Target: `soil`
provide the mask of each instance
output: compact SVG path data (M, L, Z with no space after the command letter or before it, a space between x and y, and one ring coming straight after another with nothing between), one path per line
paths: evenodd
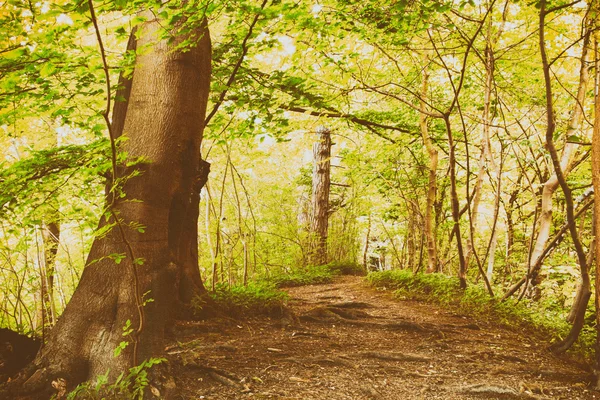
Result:
M168 347L169 360L176 375L177 385L184 399L275 399L279 400L348 399L600 399L600 393L590 389L590 370L570 360L560 359L546 350L548 344L519 329L509 329L496 326L490 321L479 321L427 303L394 299L390 292L370 288L361 277L341 277L331 284L290 288L289 311L281 318L253 317L243 320L220 318L197 322L181 323L176 330L177 340Z

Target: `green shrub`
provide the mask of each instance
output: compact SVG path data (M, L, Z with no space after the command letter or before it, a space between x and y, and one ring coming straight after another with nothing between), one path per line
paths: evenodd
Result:
M99 376L95 382L84 382L67 395L67 400L102 400L106 399L123 400L140 400L144 398L144 392L149 385L148 374L149 370L154 366L166 361L164 358L150 358L149 360L143 361L140 365L130 368L128 374L121 373L114 383L109 383L108 377L109 373Z
M347 275L362 276L366 275L366 270L360 265L355 262L349 261L335 261L325 265L333 274L338 275Z
M397 295L421 300L434 300L439 303L444 304L452 303L461 293L458 282L441 274L414 274L408 270L388 270L390 271L374 272L370 273L367 278L372 285L379 287L385 287L397 290Z
M291 287L318 284L323 284L332 282L334 273L329 269L327 265L322 266L313 266L296 270L290 273L273 276L267 279L268 282L279 288L286 287Z
M309 266L305 268L299 268L290 272L284 272L261 280L278 288L279 288L331 283L335 275L357 275L359 276L366 275L364 268L356 263L348 261L336 261L328 264L317 266Z
M234 286L230 287L224 284L217 285L216 290L209 294L215 303L216 309L227 314L228 316L239 317L250 315L265 315L276 316L281 314L288 298L288 294L277 289L274 285L263 282L261 283L251 283L246 286Z
M569 332L570 326L566 321L566 310L554 307L546 308L543 303L537 303L525 299L519 302L513 297L501 303L498 298L491 298L483 285L472 285L465 290L461 290L457 279L441 274L426 274L420 273L414 274L408 270L393 270L371 273L366 277L372 286L395 289L395 295L399 297L427 301L443 305L455 307L462 313L490 320L501 325L512 328L516 326L533 331L548 338L557 339L565 337ZM585 326L574 349L585 354L590 354L593 350L595 335L591 326Z

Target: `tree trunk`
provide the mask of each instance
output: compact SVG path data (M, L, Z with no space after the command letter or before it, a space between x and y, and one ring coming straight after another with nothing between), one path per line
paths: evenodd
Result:
M479 162L479 169L476 180L472 205L471 220L471 231L467 247L465 259L468 268L471 256L476 252L475 245L475 237L477 236L479 215L479 208L481 200L483 185L483 181L485 173L488 169L488 163L494 170L496 167L492 153L490 137L490 127L493 121L491 102L494 85L495 62L494 49L503 32L509 5L508 0L505 4L504 9L498 30L495 35L492 33L493 23L492 17L489 18L487 28L486 45L484 53L485 76L484 97L484 106L482 119L483 129L481 140L481 152Z
M586 302L584 306L582 303L586 295L590 292L590 288L586 287L584 283L580 282L577 287L575 297L569 313L566 319L571 324L575 323L576 318L580 308L582 307L586 308L589 299L585 300ZM596 250L596 241L594 237L590 243L589 251L587 261L588 269L593 262L594 258L594 254Z
M163 353L165 328L171 322L175 304L189 300L204 290L199 274L197 252L197 227L199 190L205 182L208 171L207 163L200 164L200 147L210 83L211 44L206 22L184 36L176 36L172 42L158 38L161 23L150 15L148 21L141 26L138 45L146 50L138 57L127 103L116 103L113 126L119 125L119 118L125 116L122 131L128 139L122 143L122 150L128 154L129 162L142 158L142 162L128 169L135 168L142 173L129 178L122 187L125 199L116 198L100 221L99 229L117 223L107 233L95 239L77 289L35 362L36 372L24 383L24 391L51 391L50 381L63 378L69 388L85 380L92 379L109 371L112 378L138 362ZM197 45L184 52L175 47L185 39L197 41ZM130 343L119 356L114 357L114 351L124 340ZM134 332L124 338L122 329L130 321Z
M45 338L46 334L46 327L51 326L55 324L57 315L54 298L54 292L56 268L55 261L58 250L60 237L60 218L59 203L55 194L53 194L46 199L44 206L43 220L41 228L41 234L43 245L43 269L40 277L41 285L41 307L42 337ZM59 144L57 135L53 135L51 142L51 146L55 147Z
M317 130L318 139L313 147L314 162L312 182L312 213L310 221L312 242L309 263L313 265L322 265L327 263L327 247L328 227L329 205L330 179L331 137L329 129L322 127Z
M546 94L546 112L547 116L546 139L546 147L551 156L553 168L564 195L568 226L576 252L581 274L581 298L573 325L567 337L552 345L551 349L557 353L562 353L569 349L577 339L584 324L585 313L591 293L590 288L590 280L587 265L587 258L579 239L574 212L574 205L571 190L567 183L554 142L554 136L556 129L556 125L553 102L550 65L547 57L544 38L545 32L546 0L542 0L540 4L539 35L540 50L542 61ZM586 29L585 36L583 42L581 79L583 80L584 70L587 76L587 66L582 61L586 60L587 48L589 42L590 30ZM576 109L582 112L581 108L583 102L577 104Z
M409 202L408 205L410 211L408 218L408 227L406 235L407 251L407 269L414 270L416 249L415 241L416 221L415 223L416 214L415 205L413 202Z
M44 276L42 277L42 319L43 327L54 324L56 319L56 310L54 300L55 261L58 250L60 235L60 224L58 212L54 212L48 219L42 228L42 236L44 247Z
M369 241L371 229L371 214L369 214L368 219L368 223L367 230L365 238L365 244L363 252L363 264L364 268L368 273L369 269L368 258L369 245Z
M597 263L600 263L600 98L598 92L600 82L598 82L598 75L597 32L594 40L596 52L595 56L596 78L595 117L594 122L592 144L592 161L591 166L594 191L594 219L593 230L596 243L595 250L596 267L595 272L595 280L596 332L596 339L595 370L600 372L600 268ZM596 371L596 388L600 388L600 373Z
M225 278L223 270L223 236L221 227L221 223L223 219L223 213L224 197L226 180L229 168L229 163L230 159L228 154L223 177L221 184L221 191L219 201L219 213L216 219L216 231L215 248L213 254L214 255L212 269L212 280L211 289L214 291L219 281L223 282ZM219 278L219 265L220 267L220 281Z
M437 188L437 176L438 152L431 140L428 130L427 119L425 112L426 106L425 102L421 100L420 105L419 124L422 137L425 146L429 157L428 176L428 188L425 213L424 229L427 243L427 266L426 273L438 272L438 261L436 236L433 225L434 211ZM427 94L429 75L425 66L423 69L421 95L424 99Z
M487 270L486 274L489 282L493 282L493 276L495 260L495 255L498 239L498 231L499 230L495 229L492 235L489 252L490 252L488 260Z
M533 271L533 266L537 264L541 265L538 260L544 250L549 239L552 226L553 202L553 196L556 190L559 186L559 180L555 171L543 185L541 204L541 211L539 221L538 233L528 267L529 271L529 284L535 286L539 279L532 278L538 276L537 271ZM580 128L583 118L583 107L585 103L586 93L589 80L589 50L588 52L589 39L586 38L583 44L581 58L580 77L576 100L567 131L564 136L567 138L576 134ZM569 173L572 167L573 156L577 145L567 141L563 149L560 161L560 167L566 177Z
M520 182L524 174L520 173L516 182L516 188L511 192L507 203L504 203L504 207L506 218L506 238L505 261L505 267L503 281L511 278L514 263L513 258L515 239L515 229L513 215L515 207L515 203L520 193Z
M456 239L459 261L459 272L458 270L459 285L461 289L466 289L467 285L466 274L466 266L462 242L460 226L460 215L458 195L457 191L456 172L455 145L449 117L449 115L444 115L444 119L448 141L449 155L450 183L451 181L451 203L452 215L454 224L453 229Z

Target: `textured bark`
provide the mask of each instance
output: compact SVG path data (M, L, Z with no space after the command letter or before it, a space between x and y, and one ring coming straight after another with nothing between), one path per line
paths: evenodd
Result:
M103 215L99 224L101 228L114 221L114 215L120 220L123 233L117 226L94 241L78 287L35 363L36 372L24 383L25 391L49 391L51 380L61 377L66 380L68 387L110 371L112 377L132 366L135 347L139 361L162 354L165 330L179 301L186 301L203 290L197 263L197 240L198 194L208 172L206 163L200 164L200 148L210 82L210 40L206 22L185 37L177 36L172 44L158 38L159 22L151 17L142 25L138 46L148 49L138 56L127 103L116 103L114 118L117 133L127 136L120 149L128 154L129 162L142 157L143 162L133 167L142 173L126 181L122 189L127 197L115 200L111 207L112 213ZM185 38L197 39L197 46L184 52L172 49ZM131 342L119 357L113 357L114 350L124 340ZM123 328L129 320L136 333L123 338ZM140 309L140 292L153 300ZM114 260L115 254L126 254L127 258L118 264ZM130 252L144 263L136 266L130 256ZM125 115L123 127L119 129L118 120Z
M438 272L437 240L433 224L435 202L437 189L437 176L438 152L430 138L428 130L426 110L426 105L424 101L420 101L419 125L423 141L427 151L429 159L428 172L428 188L425 213L424 229L426 238L427 248L427 266L426 273ZM424 99L427 94L429 75L426 68L423 68L421 95Z
M309 263L313 265L321 265L327 263L327 248L329 205L330 179L331 137L329 129L325 128L320 128L317 132L318 137L313 147L314 164L312 182L312 212L310 222L310 231L312 242Z
M180 227L180 231L179 236L173 238L173 245L177 250L177 264L180 270L179 299L183 304L189 304L195 296L202 295L205 291L199 271L198 236L198 224L199 214L200 192L208 180L208 176L210 172L210 163L200 159L196 171L189 199L185 197L185 193L181 194L179 199L181 208L179 218L171 218L174 226L168 228L172 231Z
M596 243L595 250L595 256L596 262L595 275L596 291L595 289L596 323L596 347L595 352L596 389L600 387L600 357L600 268L598 264L600 261L600 195L600 99L597 94L595 100L595 115L592 142L592 176L594 192L594 220L593 229ZM596 94L600 83L596 78ZM597 49L598 46L596 33L595 48ZM598 62L596 61L596 69L597 73Z

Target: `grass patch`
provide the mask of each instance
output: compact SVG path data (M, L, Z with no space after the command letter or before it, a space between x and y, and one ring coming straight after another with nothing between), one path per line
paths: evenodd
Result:
M557 340L563 338L569 333L570 324L565 321L567 310L554 307L544 307L544 303L537 303L524 299L517 304L515 297L502 302L489 296L483 285L471 285L465 291L461 290L457 279L440 274L414 274L410 271L404 270L392 270L388 271L370 273L367 278L371 285L395 290L395 295L401 298L407 298L431 302L458 309L462 313L478 317L509 328L519 327L540 334L547 339ZM580 335L578 342L574 345L573 350L585 356L590 356L594 349L595 337L594 329L590 324L586 324Z
M298 269L287 274L283 274L269 277L266 281L278 288L310 285L317 284L323 284L332 282L334 274L326 264L322 266L311 266L304 269Z
M310 266L305 268L297 269L291 272L270 277L265 279L265 281L279 288L331 283L336 275L353 275L362 276L366 275L366 270L356 263L348 261L336 261L320 266Z
M349 261L335 261L325 265L334 275L342 275L365 276L367 271L360 265L355 262Z
M362 276L366 275L364 268L354 262L344 261L337 261L319 266L310 266L305 268L297 269L289 273L282 274L273 276L265 279L265 281L279 288L331 283L335 275L355 275Z
M209 292L210 297L214 303L214 308L220 312L235 318L257 315L278 316L282 315L284 309L289 298L288 294L278 289L273 285L265 282L259 283L250 283L246 286L229 286L225 284L217 285L214 292ZM194 304L200 314L202 310L202 305L199 299L198 304Z
M327 265L317 266L311 266L288 273L273 276L250 283L246 286L231 286L224 284L217 285L214 291L208 293L211 308L234 318L256 315L265 315L277 317L282 315L289 296L284 291L278 290L281 288L330 283L336 275L365 275L363 268L354 262L333 262ZM196 316L204 315L207 300L199 298L193 304Z

